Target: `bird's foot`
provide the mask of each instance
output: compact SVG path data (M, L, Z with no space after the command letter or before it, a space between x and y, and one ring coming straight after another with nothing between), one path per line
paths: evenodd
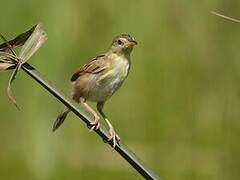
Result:
M116 133L113 127L110 127L109 131L110 137L109 135L108 141L112 141L113 143L113 147L114 149L116 145L120 140L120 138Z
M97 116L95 116L94 120L95 121L90 123L91 126L90 131L97 130L98 130L100 126L100 121L99 123L100 118Z

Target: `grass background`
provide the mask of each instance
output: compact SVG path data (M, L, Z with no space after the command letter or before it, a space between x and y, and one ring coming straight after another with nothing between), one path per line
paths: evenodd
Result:
M85 63L95 56L107 50L113 37L122 32L127 32L133 35L139 43L132 53L132 67L129 77L120 90L107 102L105 110L124 142L164 179L207 180L238 179L240 175L240 147L239 143L240 131L240 84L240 24L233 23L212 15L210 11L214 10L239 19L240 1L232 0L204 0L200 1L180 0L130 0L115 1L109 0L101 1L93 0L89 1L83 0L42 0L0 1L1 6L0 31L9 39L31 27L38 22L42 22L49 36L47 43L28 61L68 94L70 90L69 79L76 68ZM140 177L121 157L94 135L71 113L64 125L55 133L51 134L51 126L62 106L56 99L51 96L29 77L24 73L20 73L13 86L13 91L22 111L18 112L6 97L6 85L11 72L2 72L0 78L0 118L1 122L0 131L0 178L9 180L16 179L56 180L73 179L140 179Z

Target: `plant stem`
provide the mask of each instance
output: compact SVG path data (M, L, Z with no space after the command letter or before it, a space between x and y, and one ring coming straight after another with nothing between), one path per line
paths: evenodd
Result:
M52 83L33 67L27 63L25 63L22 67L23 70L35 80L49 92L54 96L66 106L82 120L85 122L88 127L90 127L90 122L94 121L92 116L87 112L78 104L75 102L70 98L64 95L61 91L57 89L53 83ZM144 165L140 159L121 142L118 142L120 143L116 145L115 149L119 154L121 156L136 170L146 179L160 179L155 173ZM108 135L105 129L101 128L97 129L99 130L94 130L103 140L105 142L112 146L112 142L108 141Z

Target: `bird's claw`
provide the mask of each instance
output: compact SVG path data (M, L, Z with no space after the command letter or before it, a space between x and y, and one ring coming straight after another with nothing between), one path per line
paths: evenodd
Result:
M91 122L90 124L91 126L90 131L97 130L98 130L100 126L99 117L95 117L95 118L94 122Z
M108 141L112 141L113 143L113 148L115 148L117 144L120 140L120 137L118 136L113 128L110 128L109 131L110 137L109 135Z

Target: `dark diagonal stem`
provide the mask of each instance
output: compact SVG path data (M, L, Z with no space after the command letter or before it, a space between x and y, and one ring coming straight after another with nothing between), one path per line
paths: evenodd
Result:
M90 122L94 121L92 116L87 112L78 104L75 103L71 98L67 97L59 90L54 86L54 84L49 81L34 68L30 65L26 63L22 66L23 70L35 80L49 92L59 100L66 106L75 114L82 120L85 122L88 127L90 127ZM136 170L146 179L160 179L155 173L144 165L139 158L122 143L120 141L120 143L116 145L115 150ZM103 139L104 143L105 142L112 146L112 142L107 141L108 139L108 135L105 130L106 129L100 128L99 129L94 131Z

